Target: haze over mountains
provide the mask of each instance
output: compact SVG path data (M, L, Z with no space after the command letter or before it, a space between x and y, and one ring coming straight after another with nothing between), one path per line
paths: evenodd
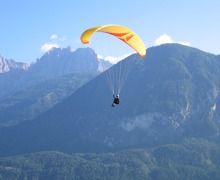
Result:
M220 133L219 118L220 112L219 110L220 60L219 56L207 53L194 48L176 44L167 44L148 49L146 57L139 63L134 66L121 93L121 104L115 108L111 108L112 96L102 73L78 89L64 100L47 111L34 119L18 125L0 129L0 138L1 144L0 151L1 155L10 155L28 153L39 151L54 150L65 152L99 152L114 151L124 149L147 147L169 143L175 143L185 138L194 137L209 139L214 142L218 142ZM112 67L117 69L121 64L138 55L132 55L119 63Z
M5 88L1 88L0 93L0 100L18 91L30 86L35 85L44 81L60 77L71 73L100 72L100 61L102 62L105 60L98 59L97 55L93 50L89 48L81 49L77 49L76 51L72 51L70 47L60 49L62 48L55 48L51 50L45 54L39 59L34 63L29 64L21 63L17 63L12 60L7 60L6 58L0 57L0 86ZM110 67L112 65L108 62L104 62L106 67Z
M96 54L91 48L79 49L73 51L69 48L57 48L53 49L44 55L34 63L31 64L17 63L12 60L8 60L4 58L0 58L0 69L2 69L0 76L0 84L2 88L0 90L0 126L6 126L15 124L25 120L31 119L45 111L72 93L79 87L94 77L98 75L101 71L100 63L105 64L105 67L109 67L113 64L98 58Z

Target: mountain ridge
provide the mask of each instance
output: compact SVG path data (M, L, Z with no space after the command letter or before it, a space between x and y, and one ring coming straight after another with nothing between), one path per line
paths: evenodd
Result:
M0 55L0 74L5 73L10 71L19 70L17 69L26 70L31 66L31 64L19 62L15 62L14 60L8 59L5 58Z
M176 44L168 44L150 48L149 47L147 57L134 66L130 73L129 77L121 93L122 100L120 105L114 108L110 107L112 100L112 96L103 74L100 75L78 89L69 97L32 121L21 124L12 128L6 128L0 129L0 139L4 147L13 147L15 142L17 149L17 153L21 153L46 150L57 150L65 152L101 152L138 147L145 147L169 143L175 143L185 137L202 137L207 139L216 141L219 136L219 118L220 112L217 107L220 105L219 89L220 81L218 77L220 76L220 64L218 56L207 53L194 48ZM121 64L137 56L135 54L125 59L112 67L117 69ZM13 148L7 149L7 154L13 153ZM1 150L4 155L6 151ZM7 137L7 142L3 137ZM9 135L13 132L14 136Z
M61 76L73 73L94 72L101 72L99 67L100 61L105 61L98 58L96 53L90 48L83 48L72 51L70 47L65 48L55 48L50 51L46 53L39 59L38 58L36 62L29 65L22 63L17 63L12 60L8 61L4 60L4 62L12 62L13 66L9 64L4 65L4 67L14 67L9 71L4 70L4 73L0 73L0 86L5 88L0 88L0 100L28 87L42 82L50 79L54 79ZM111 66L112 64L108 62L104 62L107 68ZM0 62L0 69L3 68ZM21 68L26 67L28 68Z

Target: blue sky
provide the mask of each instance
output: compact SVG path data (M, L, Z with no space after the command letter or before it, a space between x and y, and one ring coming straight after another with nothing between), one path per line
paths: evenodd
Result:
M140 36L147 48L153 46L163 43L168 42L182 43L215 54L220 54L220 0L214 0L205 1L197 0L186 0L182 1L168 0L156 0L152 1L144 0L129 0L125 1L115 0L106 1L100 0L33 0L9 0L5 1L0 1L0 8L1 12L0 21L1 25L0 36L0 55L8 59L12 59L18 62L32 62L41 57L51 46L65 48L69 46L74 50L81 47L91 47L100 55L105 58L108 56L118 57L132 52L131 48L125 46L115 38L101 35L102 33L93 37L90 44L85 46L80 41L80 37L82 32L90 27L107 24L118 24L123 25L131 29Z

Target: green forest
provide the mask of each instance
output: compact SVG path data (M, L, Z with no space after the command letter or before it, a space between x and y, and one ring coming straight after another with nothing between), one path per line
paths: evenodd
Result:
M0 179L12 179L16 180L21 179L88 179L127 179L170 179L200 179L219 179L220 175L220 145L209 142L203 139L189 138L191 139L185 139L178 144L172 144L162 145L157 147L133 149L114 152L103 153L99 154L95 153L79 153L69 154L53 151L40 152L23 155L19 155L11 157L4 157L0 159Z

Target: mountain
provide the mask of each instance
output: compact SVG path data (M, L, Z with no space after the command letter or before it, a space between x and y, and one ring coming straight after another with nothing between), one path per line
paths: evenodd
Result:
M150 147L163 144L178 142L185 138L195 137L207 139L218 143L220 130L219 121L220 112L218 108L219 104L220 66L219 56L204 52L194 48L176 44L167 44L147 49L147 56L134 66L130 73L129 77L121 93L121 104L113 108L111 106L112 100L112 96L105 80L105 75L101 74L78 89L73 94L63 101L30 122L25 122L13 127L3 128L0 129L0 139L1 143L0 152L1 155L10 155L41 151L50 150L58 150L64 152L101 152L144 147ZM112 67L115 71L119 70L122 64L138 56L135 53Z
M98 75L98 72L92 72L88 73L84 72L85 73L74 73L62 76L55 79L48 80L39 84L31 86L12 95L11 96L0 101L0 127L9 126L14 125L26 120L30 120L54 106L55 104L59 103L64 99L70 95L78 88L93 78Z
M47 79L56 77L75 72L98 72L99 62L97 55L91 48L80 48L74 51L72 51L70 47L66 48L54 48L41 57L41 59L38 59L36 63L29 69L30 73L38 78L44 78L44 80L46 76Z
M12 61L14 60L10 60L3 58L0 54L0 74L5 73L7 72L21 69L22 70L27 70L29 68L30 64L18 62Z
M35 63L33 63L29 66L23 63L17 63L12 60L7 60L2 57L2 62L4 62L4 67L11 67L10 71L0 74L0 83L2 88L0 90L0 127L13 125L21 122L22 121L29 120L44 112L57 103L61 102L65 98L74 92L78 88L101 72L100 63L104 63L107 68L112 65L108 62L97 58L97 56L93 50L89 48L83 48L72 51L70 47L67 48L54 48L45 54Z
M2 57L0 62L4 62L2 66L1 66L5 73L0 73L0 86L5 88L0 88L0 100L9 97L13 94L26 88L48 80L53 79L69 74L73 73L94 72L100 72L100 61L104 61L97 58L97 54L92 49L88 48L80 48L74 51L72 51L70 47L66 48L54 48L45 54L39 59L34 63L29 66L23 63L16 63L11 60L6 60ZM110 67L112 64L106 61L106 68ZM13 70L5 72L9 67L13 67Z

